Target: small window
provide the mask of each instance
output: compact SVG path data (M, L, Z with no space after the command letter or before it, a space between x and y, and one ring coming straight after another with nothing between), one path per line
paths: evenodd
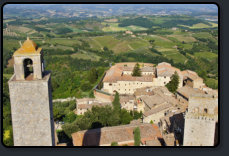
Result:
M163 77L166 78L166 76Z
M111 82L110 84L109 82L109 86L112 86Z
M208 113L208 111L206 107L204 110L204 113Z

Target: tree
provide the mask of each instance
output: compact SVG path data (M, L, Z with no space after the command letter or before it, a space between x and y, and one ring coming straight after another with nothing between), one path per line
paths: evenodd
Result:
M97 68L92 67L94 68L90 68L92 69L89 71L88 79L91 83L95 83L97 81L98 77L98 73L96 69Z
M129 112L125 109L122 109L120 115L120 120L121 124L129 124L132 119L133 121L133 117L129 114L131 113L127 113Z
M64 122L66 123L70 123L74 122L77 117L77 115L73 112L71 112L66 115L65 116L63 119Z
M140 146L141 139L140 132L140 128L138 127L134 129L134 145L136 146Z
M115 97L112 103L114 110L120 112L121 110L121 106L120 102L119 93L116 91Z
M133 71L132 76L141 76L141 74L140 65L137 63L134 68Z
M170 92L175 93L176 89L177 90L179 83L179 77L177 73L178 72L176 72L172 75L171 80L167 85L166 83L166 86Z
M80 85L81 90L85 92L90 90L91 88L91 86L89 82L86 82L82 83L81 87Z
M111 146L119 146L117 142L113 142L112 141Z

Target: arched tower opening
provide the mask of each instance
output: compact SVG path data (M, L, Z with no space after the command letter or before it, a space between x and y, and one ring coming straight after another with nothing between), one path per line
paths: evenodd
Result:
M24 78L26 79L30 78L33 79L33 71L34 73L33 67L33 63L32 59L27 58L27 60L26 58L23 62L24 72Z

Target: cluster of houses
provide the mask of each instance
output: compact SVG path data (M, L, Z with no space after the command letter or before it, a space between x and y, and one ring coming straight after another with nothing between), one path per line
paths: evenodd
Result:
M132 76L132 72L137 62L132 62L130 63L118 63L111 67L105 74L101 82L103 87L100 90L95 88L94 92L95 98L85 98L76 100L76 108L75 113L82 116L86 111L91 109L94 106L100 106L111 105L116 91L120 94L120 100L121 108L124 108L129 111L136 111L144 113L141 121L135 121L127 125L103 128L94 130L80 131L72 134L73 140L73 144L77 146L82 146L98 145L102 146L111 145L112 142L118 142L119 145L133 145L133 131L134 127L140 127L141 133L141 146L167 146L190 145L215 145L215 139L216 127L213 126L214 131L211 135L211 141L204 139L199 139L199 143L198 141L189 140L195 138L187 131L186 140L184 135L185 123L185 113L190 115L189 108L197 102L190 102L190 100L197 96L200 98L204 96L212 108L208 108L209 104L205 109L214 109L212 125L216 125L218 121L218 111L218 91L207 87L203 82L203 79L199 77L197 73L189 70L181 71L170 64L165 62L159 63L156 67L154 64L146 63L139 63L141 72L141 76L136 77ZM171 81L171 77L176 72L179 77L179 84L176 94L172 93L164 86ZM201 128L191 122L187 122L186 128L194 126L196 129ZM204 101L198 103L199 105L203 105ZM143 127L148 127L147 130ZM204 128L203 124L200 125ZM209 112L205 112L207 115ZM207 120L201 120L205 122Z

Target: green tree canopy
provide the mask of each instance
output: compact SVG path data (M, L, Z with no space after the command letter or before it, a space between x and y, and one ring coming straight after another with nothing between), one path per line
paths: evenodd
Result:
M141 76L141 74L140 65L137 63L134 68L133 71L132 76Z
M98 77L98 73L96 69L96 67L95 69L94 67L90 69L88 77L89 82L94 83L97 81Z
M120 112L121 110L121 106L120 102L119 93L116 91L115 97L112 103L114 110Z
M177 73L178 72L176 72L172 75L171 80L167 85L166 83L166 86L170 92L175 93L178 87L179 83L179 77Z
M133 121L133 118L129 112L125 109L122 109L120 115L120 120L121 124L129 124L132 119Z
M134 145L136 146L140 146L141 139L140 132L140 128L138 127L134 129Z

